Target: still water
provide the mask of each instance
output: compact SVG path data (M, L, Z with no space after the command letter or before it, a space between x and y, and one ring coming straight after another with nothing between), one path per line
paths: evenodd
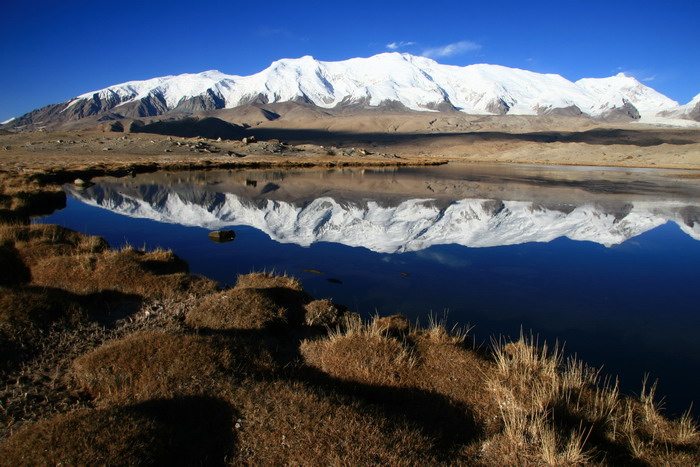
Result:
M700 289L700 182L691 174L669 171L464 164L426 168L271 171L222 171L144 174L131 178L103 178L85 191L67 185L68 207L40 220L106 238L112 246L162 247L172 249L189 263L191 272L206 275L225 285L234 284L237 274L264 270L295 275L315 298L330 298L364 315L401 313L425 323L429 314L447 315L450 322L474 326L471 334L480 343L499 335L517 337L521 329L538 334L541 340L565 342L565 351L620 377L624 391L638 393L645 373L659 380L659 393L667 397L666 408L678 414L694 400L700 403ZM234 242L218 243L208 240L207 231L232 228L237 234Z

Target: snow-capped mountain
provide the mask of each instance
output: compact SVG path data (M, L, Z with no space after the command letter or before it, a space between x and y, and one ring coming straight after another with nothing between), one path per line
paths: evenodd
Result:
M375 107L400 104L403 108L415 111L459 111L469 114L497 115L502 114L533 115L555 113L601 117L620 115L634 119L679 110L679 104L622 73L608 78L588 78L573 82L557 74L544 74L496 65L478 64L461 67L440 64L432 59L397 53L383 53L372 57L333 62L320 61L308 56L297 59L281 59L257 74L246 76L229 75L216 71L162 77L141 81L133 81L86 93L63 103L48 106L29 113L10 122L12 126L35 125L77 120L89 116L102 116L106 118L157 116L167 113L186 113L235 107L251 103L303 102L327 109L348 106Z
M264 232L275 241L307 246L317 242L330 242L369 249L376 252L391 253L422 250L435 245L456 244L472 247L486 247L536 242L547 242L561 237L594 242L607 246L621 243L669 221L676 222L682 230L695 239L700 241L700 222L691 213L700 212L700 208L680 201L655 201L645 200L626 205L620 210L612 210L591 202L572 207L569 203L558 208L546 208L540 204L522 200L460 199L444 205L429 199L407 199L394 203L339 201L328 195L300 203L269 199L251 199L231 193L219 193L196 188L178 189L154 185L128 187L122 184L101 183L86 190L69 189L72 196L86 203L128 216L216 230L241 225L253 227Z
M691 120L700 121L700 94L698 94L688 103L670 111L662 112L659 116L674 118L681 118Z

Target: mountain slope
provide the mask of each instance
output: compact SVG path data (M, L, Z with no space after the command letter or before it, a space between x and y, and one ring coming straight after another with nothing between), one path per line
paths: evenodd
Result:
M428 58L396 53L385 53L366 58L357 58L335 62L323 62L308 56L297 59L281 59L257 74L246 76L229 75L216 71L162 77L141 81L133 81L86 93L68 101L38 109L8 123L12 127L52 125L93 116L103 119L148 117L166 114L189 114L217 109L228 109L251 103L301 102L327 109L349 107L388 107L414 111L460 111L468 114L485 115L513 114L518 115L533 115L557 113L605 118L609 115L634 119L679 109L679 104L624 74L602 79L586 78L574 83L557 74L543 74L496 65L478 64L461 67L440 64Z

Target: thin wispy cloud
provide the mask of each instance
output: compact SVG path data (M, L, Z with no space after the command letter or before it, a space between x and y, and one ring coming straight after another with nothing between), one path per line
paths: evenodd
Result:
M386 44L386 48L392 50L398 50L398 49L414 45L417 43L410 41L396 41L398 42L393 42Z
M472 41L467 41L465 40L438 47L430 48L423 51L423 56L432 58L445 57L456 55L481 49L481 45Z
M629 69L622 67L618 67L617 70L618 71L629 77L632 77L636 79L641 82L649 82L656 81L659 76L657 73L653 73L653 71L647 70L633 69Z

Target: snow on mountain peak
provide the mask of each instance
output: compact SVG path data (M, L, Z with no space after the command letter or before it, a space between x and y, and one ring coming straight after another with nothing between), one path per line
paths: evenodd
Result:
M448 108L471 114L503 114L534 115L559 109L576 109L595 118L615 109L627 109L631 104L641 116L654 116L659 112L677 109L679 104L623 73L606 78L586 78L573 82L557 74L545 74L497 65L477 64L465 66L443 65L430 58L395 52L388 52L365 58L353 58L345 61L325 62L308 55L295 59L279 59L260 72L247 76L230 75L214 70L128 82L80 95L69 103L64 110L85 101L94 101L92 114L111 111L119 112L119 107L140 100L149 101L148 112L163 113L182 105L191 110L197 105L184 105L190 100L208 101L209 108L230 108L256 101L271 103L298 100L326 108L349 104L376 106L395 101L412 110L427 111Z

